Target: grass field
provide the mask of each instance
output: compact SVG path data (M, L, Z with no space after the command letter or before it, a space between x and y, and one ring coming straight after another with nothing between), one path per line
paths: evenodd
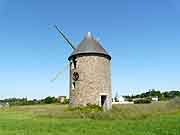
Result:
M45 105L25 106L21 106L13 107L6 109L0 109L0 135L112 135L174 135L180 135L180 110L166 103L158 103L160 104L136 105L119 105L113 106L113 110L111 112L99 113L82 114L78 112L69 112L66 105Z

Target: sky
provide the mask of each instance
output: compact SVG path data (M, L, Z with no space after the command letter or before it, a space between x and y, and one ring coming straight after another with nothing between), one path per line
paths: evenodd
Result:
M54 23L58 25L72 42L75 46L81 41L85 34L89 31L95 36L112 57L111 65L112 77L112 85L113 95L117 92L121 95L134 94L147 91L149 89L158 89L163 90L176 89L180 88L180 0L73 0L31 0L27 1L21 0L0 0L0 98L23 97L32 98L41 98L49 96L69 95L68 69L64 70L64 68L68 63L67 57L71 54L72 50L59 35L53 27ZM53 82L50 81L56 74L63 70L63 73Z

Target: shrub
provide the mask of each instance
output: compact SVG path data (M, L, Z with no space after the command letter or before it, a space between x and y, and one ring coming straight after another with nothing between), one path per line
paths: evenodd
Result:
M70 111L73 111L85 113L96 112L101 112L102 111L102 107L101 107L97 105L92 104L88 104L85 106L81 106L77 107L69 108Z
M143 99L139 99L134 101L134 104L147 104L151 103L151 100L147 98Z

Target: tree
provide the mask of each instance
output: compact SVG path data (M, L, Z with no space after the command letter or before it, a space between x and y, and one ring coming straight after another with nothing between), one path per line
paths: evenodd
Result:
M51 97L50 96L46 97L43 101L44 103L49 104L57 102L57 99L55 97Z

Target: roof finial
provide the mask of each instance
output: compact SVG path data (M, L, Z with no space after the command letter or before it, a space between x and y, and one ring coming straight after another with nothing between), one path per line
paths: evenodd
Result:
M87 32L86 37L88 38L92 38L92 36L91 32Z

